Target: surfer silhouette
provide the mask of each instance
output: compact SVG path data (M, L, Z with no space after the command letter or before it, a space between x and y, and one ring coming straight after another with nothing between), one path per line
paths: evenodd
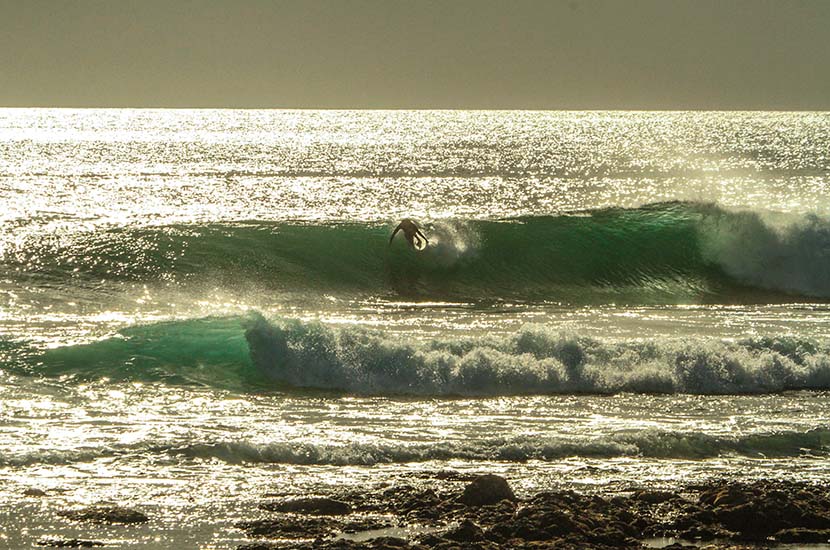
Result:
M392 234L389 241L390 246L398 231L402 231L407 241L412 248L418 250L423 250L429 242L426 237L414 221L407 218L401 221L395 229Z

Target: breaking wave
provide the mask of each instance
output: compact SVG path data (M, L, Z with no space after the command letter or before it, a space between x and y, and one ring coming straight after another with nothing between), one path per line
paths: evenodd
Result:
M474 220L441 221L424 225L431 244L422 254L410 251L401 238L388 246L391 225L379 223L350 223L319 225L260 222L113 229L65 236L26 238L0 245L0 270L11 277L44 278L43 287L109 282L206 282L234 287L248 283L272 290L316 294L320 292L476 299L539 299L579 303L625 302L632 303L747 302L785 301L806 297L830 299L830 220L812 214L782 219L754 212L731 212L709 203L669 202L628 209L615 208L565 214L494 221Z
M250 462L269 463L347 465L371 465L385 463L422 462L432 460L445 461L454 459L517 462L532 460L554 460L573 456L598 458L633 457L703 459L729 454L753 457L788 457L808 454L825 455L830 449L830 429L820 428L804 432L782 432L758 434L741 437L720 437L696 433L646 431L635 434L603 436L590 440L572 440L539 436L530 436L462 442L446 442L412 445L376 444L357 443L345 445L326 445L287 443L255 444L236 442L187 445L171 451L192 458L217 459L232 463Z
M410 341L398 334L373 331L357 327L332 328L316 322L306 323L289 319L267 320L255 312L246 316L197 319L131 327L110 338L96 342L42 350L31 349L22 344L7 345L0 349L0 367L21 375L60 376L67 380L156 381L171 384L195 384L238 390L325 391L366 395L462 396L636 392L645 393L731 394L830 389L830 351L825 343L789 337L747 339L735 342L707 339L612 342L551 330L543 326L528 325L511 335Z
M806 456L824 457L830 454L830 428L821 427L806 431L787 431L760 433L741 436L718 436L699 433L650 430L627 434L615 434L586 438L547 437L538 435L446 442L436 442L413 444L375 443L324 444L292 442L255 443L241 441L197 442L176 444L147 442L120 445L116 447L63 450L41 450L14 455L0 454L0 467L23 467L35 464L59 465L129 456L178 457L205 460L219 460L231 464L260 463L311 465L361 466L432 461L465 460L519 462L534 460L548 461L571 457L601 458L638 457L661 459L704 459L728 455L761 458L780 458Z

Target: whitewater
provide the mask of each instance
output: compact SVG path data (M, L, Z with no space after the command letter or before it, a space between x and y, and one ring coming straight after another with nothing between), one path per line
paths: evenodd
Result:
M440 472L500 473L523 495L553 487L607 493L724 478L830 482L830 116L826 113L697 112L346 111L87 109L0 109L0 548L20 549L43 537L85 537L84 527L53 518L53 507L109 502L141 508L154 520L129 531L102 527L95 537L124 548L232 548L248 539L233 522L250 517L264 494L309 495L434 479ZM389 234L405 216L418 221L431 243L419 253ZM52 499L23 498L30 489L44 490Z

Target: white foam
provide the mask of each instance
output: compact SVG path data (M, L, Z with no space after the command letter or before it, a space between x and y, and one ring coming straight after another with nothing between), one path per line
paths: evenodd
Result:
M763 339L734 342L707 339L612 343L549 330L540 326L526 326L512 336L416 343L357 327L330 328L321 324L282 320L273 324L256 315L250 320L246 334L255 366L281 387L322 389L365 394L453 395L474 396L565 393L607 393L624 392L713 394L778 392L789 389L830 389L830 356L826 348L814 343L786 338Z
M727 274L749 285L767 289L784 291L809 296L830 297L830 219L813 214L801 216L778 216L766 215L756 212L732 212L713 207L701 221L701 235L702 253L704 257L722 267Z

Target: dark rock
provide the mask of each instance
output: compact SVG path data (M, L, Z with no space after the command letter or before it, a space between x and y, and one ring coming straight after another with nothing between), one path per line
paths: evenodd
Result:
M621 530L610 528L598 529L587 534L585 538L591 542L602 545L606 545L614 548L639 547L639 543L626 535Z
M720 538L725 539L732 538L732 534L711 526L697 524L677 533L677 537L688 540L711 541Z
M285 548L285 546L271 543L255 543L251 544L246 544L237 546L236 550L281 550Z
M352 509L350 505L344 502L329 498L321 497L312 497L310 498L302 498L279 502L262 504L260 508L269 511L299 513L315 515L346 515L351 513Z
M667 491L639 491L631 497L639 501L650 504L658 504L675 500L679 498L675 493Z
M83 548L104 546L104 542L78 539L43 539L35 543L39 546L46 547L69 548Z
M750 498L738 485L728 485L730 486L716 488L703 492L699 498L699 503L712 507L721 506L734 506L746 503Z
M506 481L498 476L482 476L474 479L462 496L436 489L405 485L350 497L331 495L370 516L352 516L342 519L289 515L240 525L250 533L287 540L279 546L262 546L264 550L285 546L299 550L427 550L495 550L499 549L544 550L609 550L617 548L641 548L638 538L673 537L699 541L719 540L718 549L758 548L780 543L805 544L830 541L830 495L824 487L807 483L762 481L745 484L722 481L680 488L682 492L660 491L640 491L628 496L609 497L565 491L550 491L537 494L520 505ZM445 526L447 522L460 522L456 528L420 536L416 541L406 544L397 539L380 539L362 542L329 538L337 532L367 530L398 522L428 524L425 518L439 519L437 526ZM394 514L394 520L383 516L383 525L374 525L373 514ZM673 548L685 548L681 542Z
M514 493L507 482L504 478L496 475L489 474L480 476L471 482L465 489L460 499L461 502L469 506L481 506L491 504L495 504L503 500L516 501L517 499Z
M470 481L474 480L478 476L474 474L464 473L459 472L454 470L440 470L431 475L437 480L458 481Z
M444 539L433 533L428 533L421 536L419 540L422 544L427 546L431 548L436 546L444 542Z
M393 527L391 523L387 521L370 518L361 518L361 519L345 523L342 528L342 532L347 533L355 533L359 532Z
M821 530L830 530L830 499L822 488L803 483L772 481L760 481L749 484L721 482L711 487L702 487L697 504L684 505L680 510L680 514L668 528L676 530L672 533L685 538L711 539L715 538L759 542L779 533L785 537L819 539Z
M414 487L406 485L389 488L381 494L380 502L375 511L387 513L393 513L411 520L430 521L444 517L451 513L453 509L461 507L459 504L443 500L433 489Z
M127 524L148 522L150 520L146 515L138 511L127 508L116 506L96 506L83 509L57 512L62 516L75 521L88 521L96 523Z
M24 496L33 497L41 497L48 496L46 492L40 489L36 488L27 488L23 493Z
M235 526L243 530L250 536L259 536L273 538L305 538L330 535L339 526L339 522L318 518L308 518L293 516L281 516L281 517L239 522Z
M409 543L404 539L393 537L379 537L377 538L371 539L367 542L371 548L382 550L390 548L404 548L409 547Z
M801 528L792 528L778 531L774 536L775 540L784 543L827 543L830 539L830 530L813 530Z
M459 542L475 542L484 540L484 533L480 527L468 519L466 519L457 527L444 535L447 539Z

